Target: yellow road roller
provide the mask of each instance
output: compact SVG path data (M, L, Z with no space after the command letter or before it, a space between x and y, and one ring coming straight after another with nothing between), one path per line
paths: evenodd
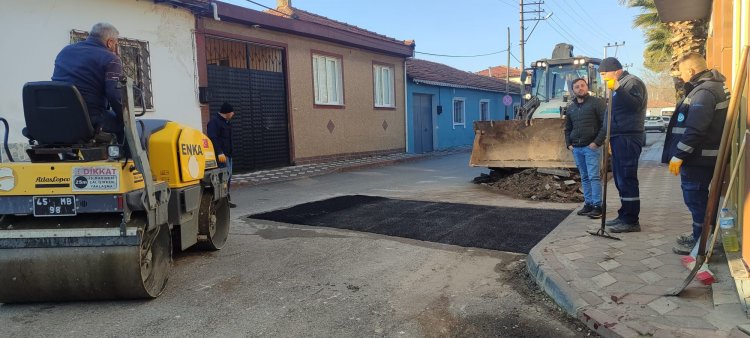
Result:
M230 215L227 190L229 174L225 168L218 168L211 140L199 131L172 121L135 118L131 81L122 84L123 93L125 144L112 135L93 129L83 98L74 86L63 82L46 81L27 83L22 90L26 127L23 132L30 140L27 162L8 161L0 164L0 303L83 300L156 298L164 289L171 269L173 253L193 247L215 251L223 247L228 238Z

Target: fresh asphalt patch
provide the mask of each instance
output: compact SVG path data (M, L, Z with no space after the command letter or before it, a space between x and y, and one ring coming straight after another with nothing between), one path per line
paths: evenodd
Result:
M568 216L572 210L517 208L394 199L376 196L348 195L297 205L289 208L247 216L251 218L276 222L345 229L454 245L481 248L527 254L535 245Z

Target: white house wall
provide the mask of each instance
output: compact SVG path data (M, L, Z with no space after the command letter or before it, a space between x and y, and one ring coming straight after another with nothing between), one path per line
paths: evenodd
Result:
M118 0L28 0L24 1L9 1L0 12L0 27L4 33L0 37L0 44L3 50L0 54L0 116L5 117L11 125L10 143L25 143L20 130L25 126L21 92L25 82L50 80L57 53L70 42L70 30L89 31L94 23L104 21L113 24L120 32L120 37L149 41L154 110L147 113L146 118L170 119L201 129L200 107L197 98L197 87L194 40L193 34L195 22L194 16L189 11L165 5L156 5L152 1Z

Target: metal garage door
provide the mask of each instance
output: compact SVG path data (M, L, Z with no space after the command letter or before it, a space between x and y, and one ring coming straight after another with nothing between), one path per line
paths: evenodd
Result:
M278 167L289 165L289 130L285 76L283 65L283 50L276 48L227 40L207 38L208 85L211 93L209 105L211 113L218 112L223 102L229 102L234 108L236 113L232 123L234 152L233 157L234 171L239 172Z

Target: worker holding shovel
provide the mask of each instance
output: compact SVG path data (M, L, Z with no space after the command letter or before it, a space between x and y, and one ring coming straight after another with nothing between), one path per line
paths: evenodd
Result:
M717 71L708 69L705 59L700 54L691 53L678 60L680 76L684 82L687 95L677 106L675 113L676 118L671 119L665 140L662 158L662 163L669 163L669 171L675 175L680 175L684 201L692 216L692 231L678 236L677 243L673 248L674 253L688 255L701 235L708 201L709 188L717 158L731 93L724 84L726 78Z

